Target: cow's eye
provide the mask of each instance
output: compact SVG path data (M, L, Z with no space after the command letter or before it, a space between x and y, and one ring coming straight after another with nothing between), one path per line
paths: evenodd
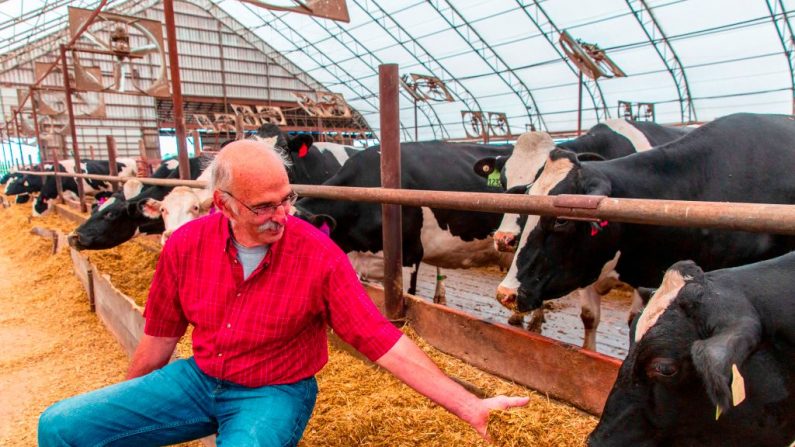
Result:
M165 208L161 207L160 209L160 213L162 214L166 214L167 212L167 210Z
M677 363L674 359L668 358L654 358L647 366L646 370L647 374L650 378L669 378L675 376L679 370Z
M193 207L193 211L195 212L199 211L199 207L198 205L194 205Z
M567 228L572 221L568 219L558 218L556 218L554 222L554 229L558 230L561 229Z

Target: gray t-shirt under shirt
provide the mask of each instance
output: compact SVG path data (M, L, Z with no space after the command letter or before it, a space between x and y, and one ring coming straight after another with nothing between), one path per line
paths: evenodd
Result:
M248 278L253 271L257 268L266 255L270 245L260 245L252 247L246 247L240 244L233 238L233 242L237 250L237 257L242 266L244 273L244 280Z

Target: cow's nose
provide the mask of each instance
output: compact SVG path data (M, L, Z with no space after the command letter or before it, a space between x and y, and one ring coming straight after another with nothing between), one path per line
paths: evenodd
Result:
M494 236L494 242L496 250L500 252L504 252L511 253L515 252L516 248L516 244L517 240L514 234L502 232L496 232Z
M74 233L72 233L66 236L66 237L68 245L72 248L79 249L78 244L79 246L79 238L78 234Z
M516 290L501 286L498 286L496 296L497 301L505 307L512 310L516 310L517 304L517 292Z

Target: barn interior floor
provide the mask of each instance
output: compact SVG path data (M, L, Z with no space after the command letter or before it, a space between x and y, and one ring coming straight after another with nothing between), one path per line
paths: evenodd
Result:
M506 324L511 313L494 299L494 292L505 274L496 268L480 268L476 269L443 269L442 274L448 276L445 281L447 306L463 311L487 321ZM619 290L612 292L602 299L601 314L601 322L597 331L597 351L623 360L628 351L629 333L626 318L630 303L629 294ZM546 302L545 321L542 330L542 335L578 346L582 346L583 328L581 320L579 301L575 298L568 296L563 298ZM419 272L417 290L417 295L430 301L434 295L436 280L436 268L422 263ZM404 280L404 290L408 289L410 270L405 267L403 276Z

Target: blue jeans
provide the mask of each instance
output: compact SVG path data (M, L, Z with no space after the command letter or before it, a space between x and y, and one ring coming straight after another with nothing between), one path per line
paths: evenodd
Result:
M300 439L314 407L317 393L317 384L314 376L292 384L250 388L213 378L203 373L192 358L174 362L147 375L64 400L49 407L40 417L38 429L38 442L41 447L60 446L96 447L103 446L157 446L178 443L217 433L217 446L263 446L274 447L295 446Z

